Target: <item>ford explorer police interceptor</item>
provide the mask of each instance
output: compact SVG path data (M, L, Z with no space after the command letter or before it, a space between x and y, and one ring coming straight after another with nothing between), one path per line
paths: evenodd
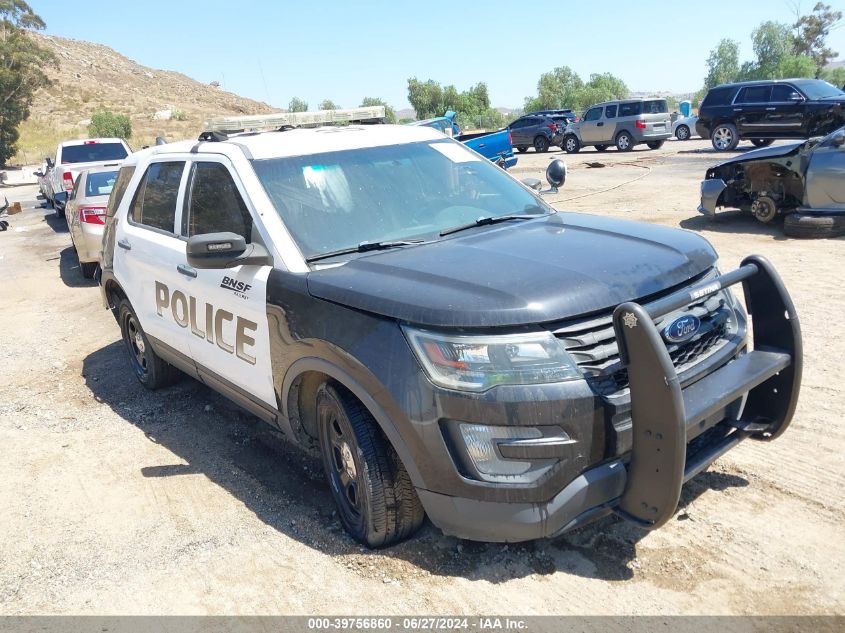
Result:
M108 205L101 278L102 291L117 320L136 376L149 389L164 387L182 371L216 389L272 425L297 444L320 454L343 526L357 541L379 547L412 535L426 516L443 531L471 540L516 541L553 536L613 512L649 530L666 523L675 513L682 485L743 439L772 440L786 431L795 410L802 368L801 334L793 304L777 274L765 259L751 255L736 270L721 273L711 244L690 232L553 209L528 187L456 141L426 127L354 124L372 113L259 116L210 124L199 140L157 146L132 154L122 165ZM754 322L751 349L746 314L729 287L741 283ZM353 124L311 129L296 126L340 119Z

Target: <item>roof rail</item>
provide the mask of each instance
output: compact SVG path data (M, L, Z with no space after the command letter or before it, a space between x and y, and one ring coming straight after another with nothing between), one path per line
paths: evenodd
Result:
M356 123L383 123L385 116L385 106L373 106L348 109L324 110L313 112L290 112L230 117L223 117L211 119L205 122L203 134L210 133L230 134L253 131L289 129L295 127Z

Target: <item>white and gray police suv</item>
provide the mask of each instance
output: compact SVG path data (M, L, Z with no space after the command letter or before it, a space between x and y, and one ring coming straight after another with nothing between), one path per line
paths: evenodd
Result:
M181 371L211 386L278 429L292 441L321 455L343 526L356 540L376 548L412 535L426 516L443 531L466 539L516 541L553 536L613 512L649 530L665 523L675 513L682 485L743 439L772 440L785 431L795 411L801 375L801 335L794 307L776 272L765 259L751 255L735 270L721 274L711 244L692 232L577 213L559 213L528 187L461 144L427 127L354 124L308 129L291 126L321 120L272 115L262 123L229 121L205 132L199 140L155 146L131 155L122 165L108 205L100 281L104 297L116 317L136 376L150 390L168 385ZM740 283L753 319L753 350L745 312L728 287ZM252 127L278 128L270 131L232 131Z

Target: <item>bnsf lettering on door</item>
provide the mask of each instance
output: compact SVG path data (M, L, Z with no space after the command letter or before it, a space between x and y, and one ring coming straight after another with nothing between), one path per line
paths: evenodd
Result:
M169 287L156 280L155 285L156 312L159 316L167 318L167 312L179 326L190 329L193 335L210 343L250 364L256 364L256 358L247 352L247 348L254 348L255 338L249 334L255 333L259 327L256 323L225 310L216 308L211 304L204 302L200 305L196 298L178 290L171 293ZM232 322L234 325L234 337L230 334ZM231 335L228 341L226 334Z

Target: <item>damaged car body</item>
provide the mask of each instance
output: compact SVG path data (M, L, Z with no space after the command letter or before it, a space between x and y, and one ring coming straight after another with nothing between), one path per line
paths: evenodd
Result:
M697 211L712 218L719 207L735 208L750 213L762 222L769 223L779 216L794 213L817 215L845 214L845 126L824 137L752 151L709 168L701 185L701 203Z

